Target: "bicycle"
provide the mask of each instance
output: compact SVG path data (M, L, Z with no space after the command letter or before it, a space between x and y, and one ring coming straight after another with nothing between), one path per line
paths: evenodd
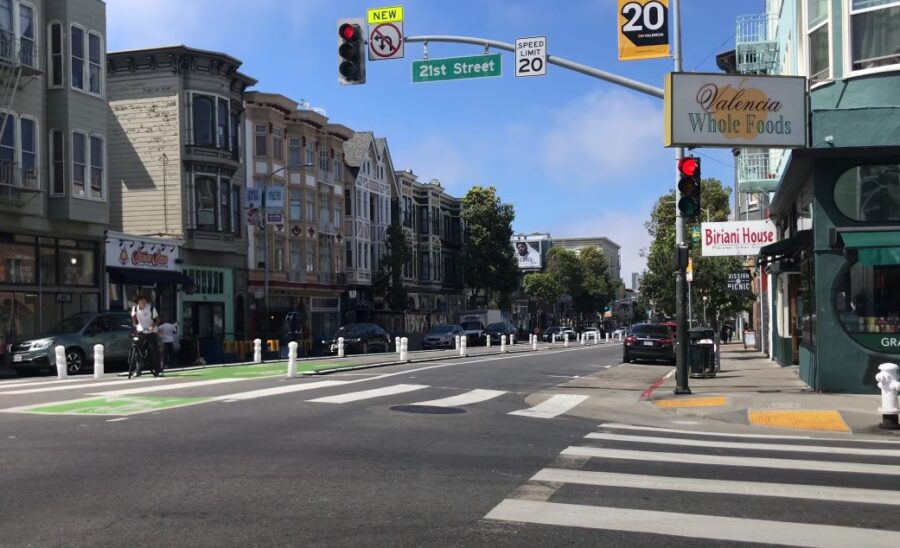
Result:
M160 364L154 364L150 363L148 346L144 333L137 333L132 336L133 341L128 360L129 367L128 374L128 379L132 378L136 374L140 374L149 364L149 368L154 377L159 377L161 373L161 368ZM140 364L137 363L140 359Z

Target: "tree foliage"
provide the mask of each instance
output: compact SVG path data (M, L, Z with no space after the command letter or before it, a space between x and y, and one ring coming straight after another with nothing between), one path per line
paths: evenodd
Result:
M600 311L614 299L619 287L619 282L610 277L608 261L602 251L593 247L586 247L577 253L563 248L552 248L547 255L545 274L561 293L570 296L574 312L584 316L589 316Z
M403 310L407 307L408 299L408 292L403 283L403 266L412 259L412 249L404 234L401 226L395 222L388 226L385 244L385 253L382 257L378 270L373 279L373 284L375 292L384 298L389 308L393 310Z
M523 282L523 291L528 297L537 301L541 310L545 310L548 305L551 309L555 306L562 294L562 289L553 277L547 273L530 273L525 276Z
M652 239L651 247L645 253L647 268L641 281L639 301L639 306L669 317L675 315L675 286L674 263L675 233L675 195L673 190L658 199L645 226ZM707 307L714 324L717 311L727 315L743 309L748 305L748 300L725 292L728 274L744 267L739 257L702 257L700 246L692 246L690 254L693 259L694 279L692 283L693 314L695 318L702 318L702 295L708 296ZM704 209L702 213L703 220L714 222L727 221L730 214L730 189L724 188L718 179L703 179L701 183L701 202ZM690 239L692 224L688 223L685 239Z
M484 297L485 301L503 300L517 288L519 276L518 267L511 248L512 224L515 216L513 206L502 203L494 187L473 186L462 200L462 215L466 229L466 244L464 266L466 283L472 296L478 295Z

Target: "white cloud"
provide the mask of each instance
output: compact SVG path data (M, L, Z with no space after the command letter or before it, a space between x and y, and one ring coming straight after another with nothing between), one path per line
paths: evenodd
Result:
M608 238L620 246L621 275L626 286L630 286L631 274L635 272L640 273L646 269L646 259L641 256L641 251L649 248L651 241L649 235L643 226L643 222L649 218L652 205L648 202L631 211L599 212L588 219L571 219L562 226L556 227L550 227L550 232L553 236L562 237L595 237L602 236Z
M543 139L545 166L559 184L620 184L622 175L637 175L659 167L664 162L671 162L671 155L662 146L662 109L659 101L620 90L594 92L570 103L557 112Z

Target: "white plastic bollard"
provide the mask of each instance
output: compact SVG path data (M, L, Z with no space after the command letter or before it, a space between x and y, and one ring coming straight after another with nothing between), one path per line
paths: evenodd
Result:
M297 355L298 343L295 341L291 341L288 346L289 350L288 357L287 378L295 378L297 375Z
M585 345L586 335L587 334L581 334L579 338L579 342L581 346Z
M67 366L65 352L65 348L61 345L55 347L55 359L57 371L57 375L59 379L65 379L67 376Z
M400 361L404 362L408 361L408 338L404 336L401 340L400 349L401 347L400 354Z
M557 335L555 332L552 336L552 342L554 345L557 341Z
M345 344L344 346L345 341L343 337L339 337L337 341L337 357L341 358L345 357Z
M516 341L516 335L514 334L510 334L509 339L510 345L514 345Z
M467 336L463 335L460 339L459 355L462 357L466 357L467 355Z
M485 334L485 340L486 348L489 349L491 348L491 338L489 334Z
M594 335L594 344L597 345L600 343L599 337L600 333L599 332L595 332Z
M610 334L608 331L605 335L605 342L608 343L610 342Z
M94 378L102 378L105 372L104 369L104 348L102 344L94 344L94 365L93 370L94 374Z
M882 419L881 428L886 429L895 430L900 429L900 422L898 422L898 414L900 414L900 409L898 409L898 392L900 392L900 383L898 371L898 365L893 363L884 363L879 366L879 372L875 377L879 387L882 391L882 403L881 407Z
M501 335L500 340L501 344L501 348L500 349L501 353L505 353L506 351L506 335Z
M401 343L401 339L398 335L395 338L395 350L398 354L400 353Z
M564 335L564 347L569 347L569 335L570 334L566 333Z
M455 335L455 343L454 347L455 349L459 349L461 344L460 341L461 337L457 335L456 337Z
M253 341L254 347L253 363L257 363L262 363L262 340L258 338Z
M538 340L538 336L533 334L531 342L532 350L536 351L537 350Z

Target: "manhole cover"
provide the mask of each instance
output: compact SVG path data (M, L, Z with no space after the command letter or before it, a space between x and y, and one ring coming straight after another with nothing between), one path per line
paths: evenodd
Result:
M423 405L398 405L390 408L391 410L411 413L434 414L457 414L466 412L464 409L451 407L442 407Z

